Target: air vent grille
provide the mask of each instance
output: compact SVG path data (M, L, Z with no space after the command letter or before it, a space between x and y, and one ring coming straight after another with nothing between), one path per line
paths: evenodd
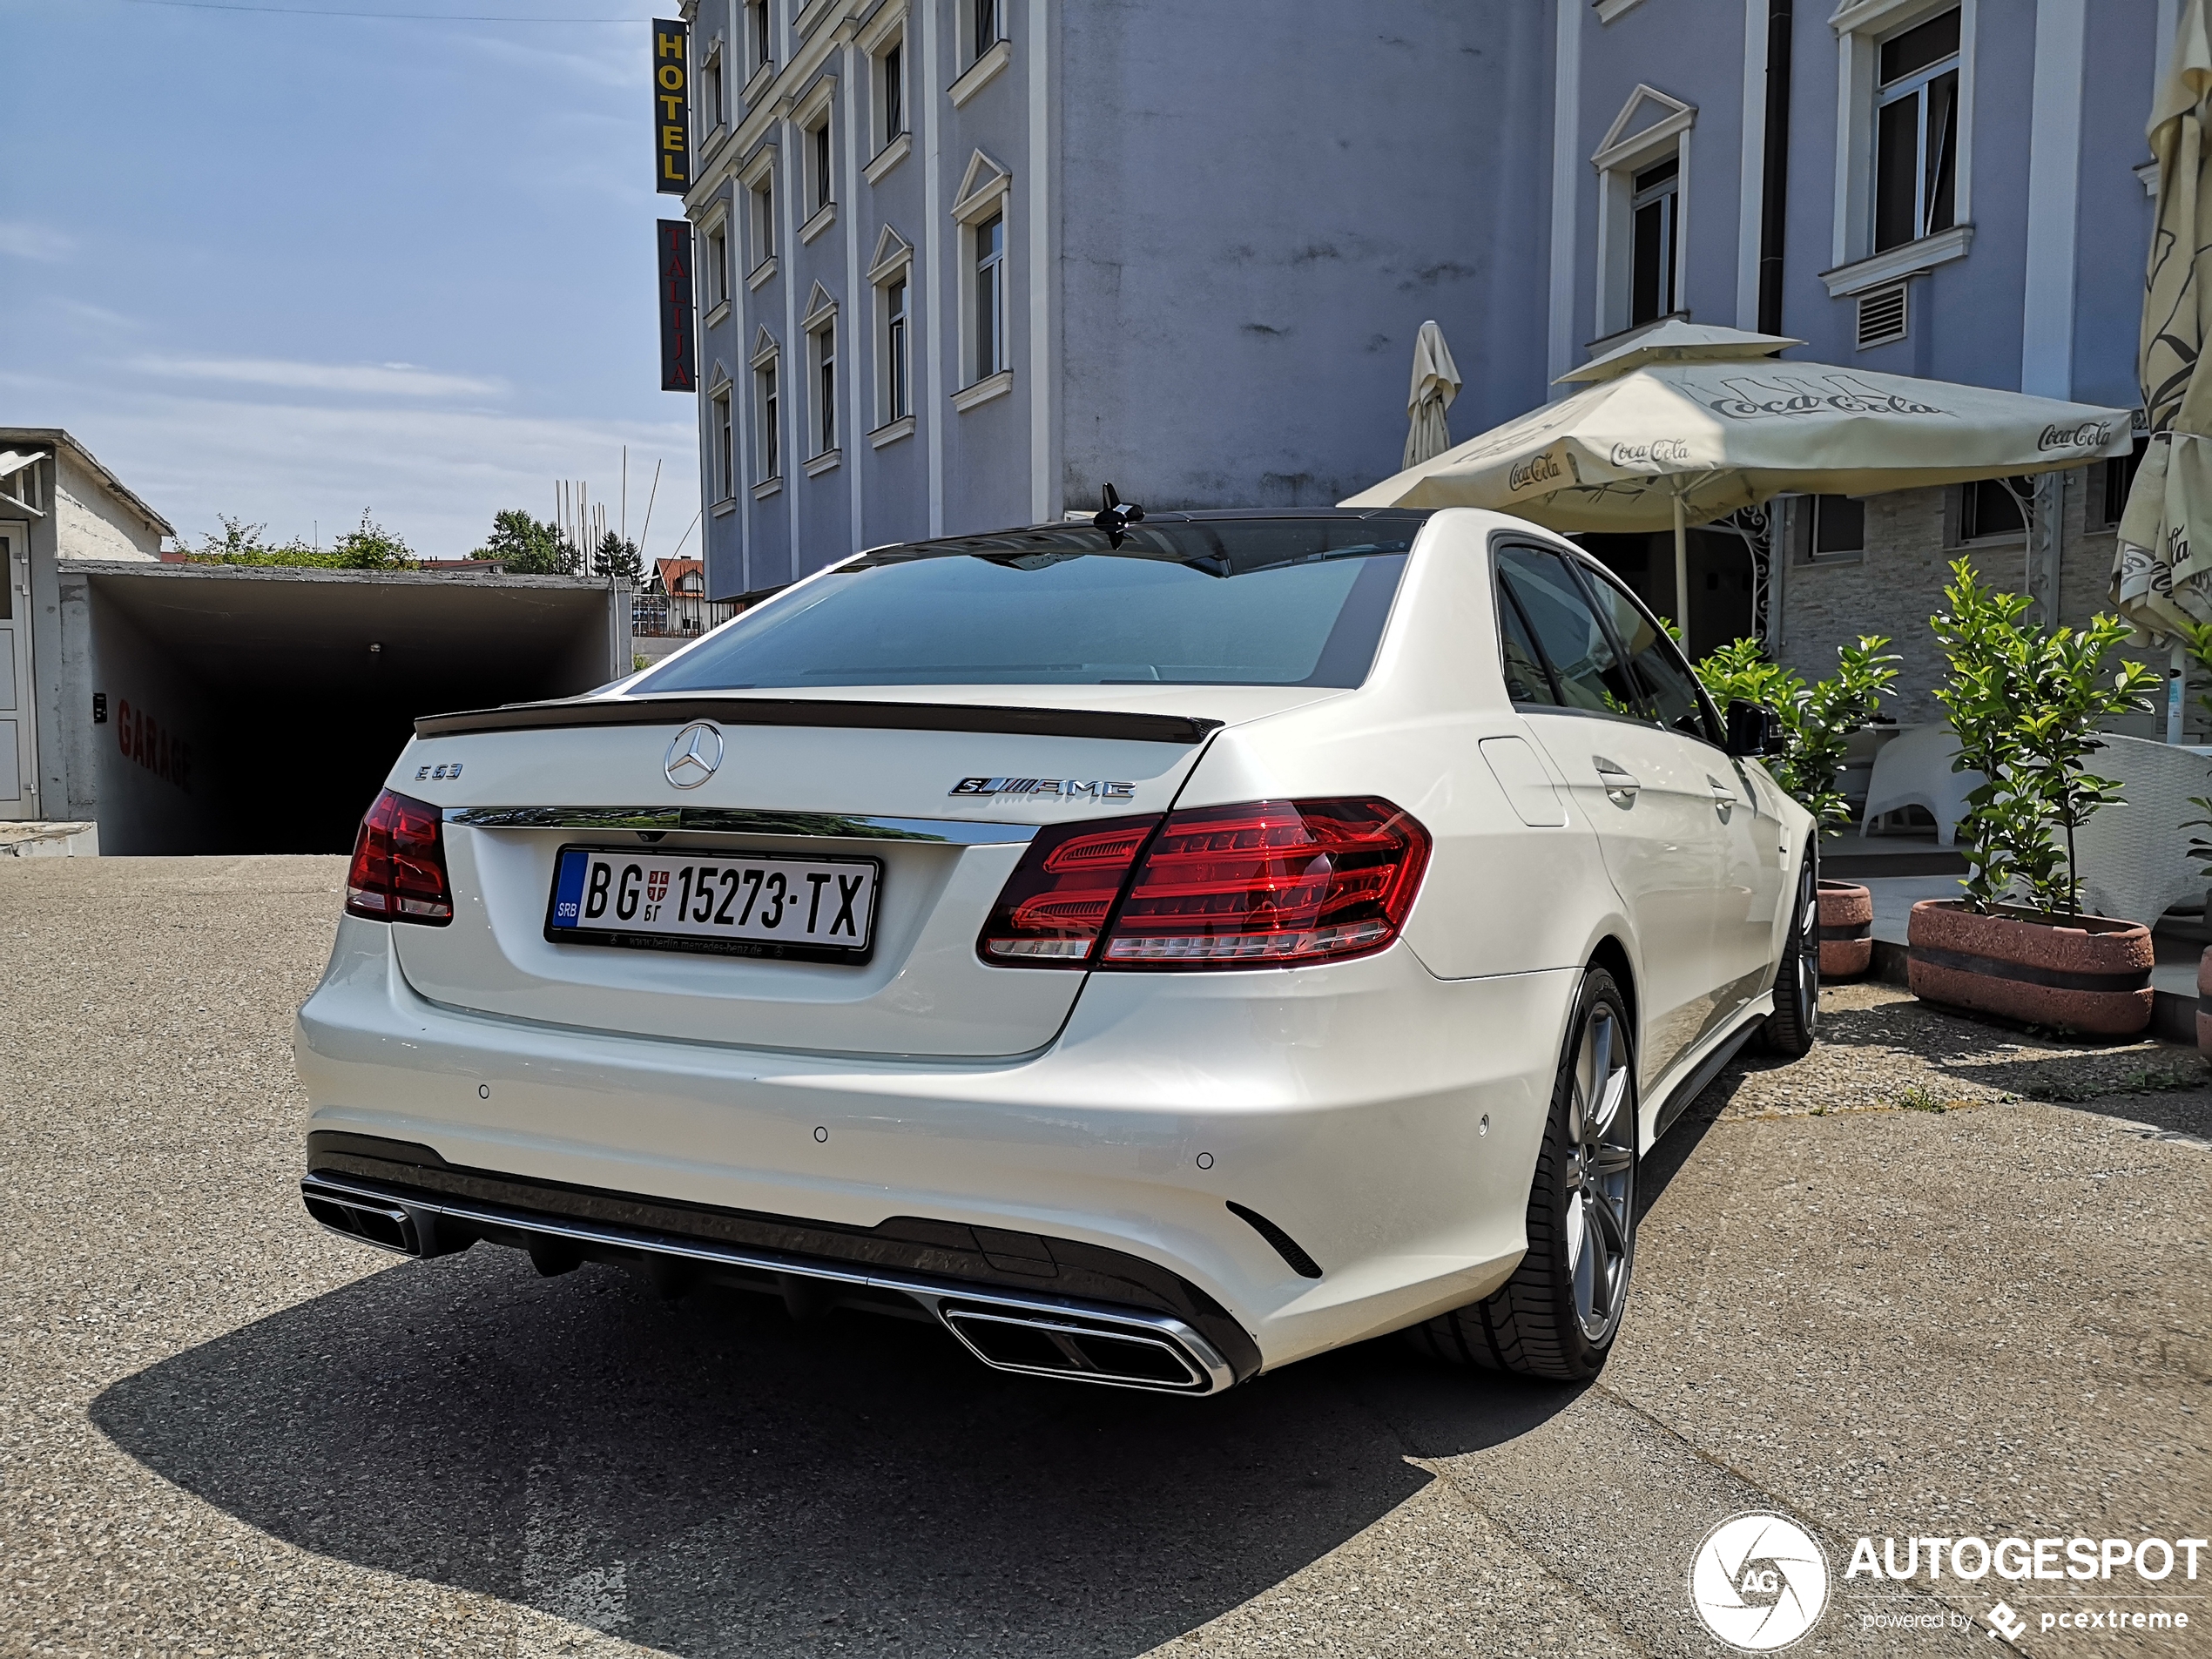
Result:
M1900 282L1858 295L1857 301L1857 347L1862 350L1905 338L1908 330L1907 284Z

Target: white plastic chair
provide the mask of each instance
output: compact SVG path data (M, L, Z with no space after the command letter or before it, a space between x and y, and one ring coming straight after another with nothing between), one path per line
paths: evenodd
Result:
M1865 838L1873 822L1884 813L1909 806L1920 806L1936 819L1939 845L1953 845L1957 823L1966 813L1967 795L1985 780L1979 772L1950 770L1961 745L1948 725L1912 727L1883 746L1874 761L1860 833Z
M2212 764L2195 749L2107 734L2087 762L2088 771L2120 781L2123 804L2106 806L2075 832L2075 850L2080 870L2080 901L2085 913L2151 925L2174 904L2202 896L2208 886L2206 872L2186 854L2192 833L2180 826L2204 815L2187 803L2190 797L2212 794Z

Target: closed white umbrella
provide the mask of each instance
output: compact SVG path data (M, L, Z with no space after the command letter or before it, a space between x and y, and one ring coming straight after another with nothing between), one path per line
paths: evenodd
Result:
M2160 167L2157 212L2148 268L2138 366L2152 436L2121 518L2111 595L2119 611L2149 636L2182 635L2192 623L2212 622L2212 378L2200 367L2212 309L2212 144L2208 143L2206 99L2212 92L2212 53L2204 0L2186 0L2168 70L2153 106L2148 140Z
M1688 615L1683 529L1787 492L1860 495L2065 469L2129 450L2128 413L1988 388L1772 358L1797 340L1671 320L1561 378L1584 389L1484 433L1345 500L1344 506L1483 507L1514 513L1561 530L1635 532L1673 528L1676 533L1677 623Z
M1410 468L1440 455L1452 446L1446 415L1462 383L1438 323L1428 320L1420 326L1415 344L1408 403L1409 430L1400 466Z

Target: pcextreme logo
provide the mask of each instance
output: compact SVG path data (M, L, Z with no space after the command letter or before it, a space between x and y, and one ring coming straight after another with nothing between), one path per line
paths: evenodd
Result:
M1748 1652L1767 1652L1786 1648L1804 1636L1820 1619L1829 1600L1830 1572L1825 1554L1811 1534L1792 1521L1772 1514L1753 1512L1735 1515L1710 1530L1693 1556L1689 1585L1692 1606L1710 1632L1726 1644Z

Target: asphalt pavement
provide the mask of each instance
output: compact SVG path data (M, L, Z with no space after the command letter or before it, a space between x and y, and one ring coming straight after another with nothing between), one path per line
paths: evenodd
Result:
M1535 1386L1441 1369L1390 1339L1321 1357L1203 1403L1007 1378L982 1370L931 1327L844 1315L799 1327L769 1301L707 1292L672 1305L612 1268L541 1280L521 1254L488 1247L427 1263L401 1262L316 1230L297 1201L304 1102L290 1063L290 1021L327 951L344 866L332 858L0 860L0 1653L91 1655L1097 1655L1701 1654L1720 1651L1690 1612L1686 1575L1700 1539L1742 1510L1795 1517L1826 1548L1834 1604L1797 1653L1993 1654L1986 1618L2000 1592L2027 1620L2017 1647L2035 1654L2212 1654L2212 1575L2149 1587L2193 1619L2189 1634L2040 1633L2037 1615L2081 1599L2076 1585L1844 1579L1858 1534L2205 1536L2212 1511L2212 1096L2193 1054L2143 1044L2086 1049L1932 1012L1883 987L1831 991L1824 1046L1795 1068L1754 1062L1727 1073L1649 1163L1635 1298L1614 1361L1589 1387Z

